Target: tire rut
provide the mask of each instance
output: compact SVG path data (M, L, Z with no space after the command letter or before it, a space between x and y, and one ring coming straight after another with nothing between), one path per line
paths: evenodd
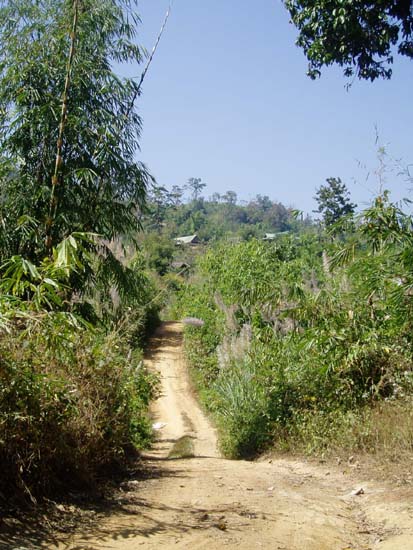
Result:
M148 473L146 480L132 479L120 487L116 508L96 515L96 521L81 527L71 536L58 536L53 544L43 544L42 548L65 550L130 550L138 548L243 549L265 548L279 550L413 550L413 507L410 493L391 493L391 488L359 480L352 474L331 466L323 466L292 459L268 458L254 462L225 460L218 455L216 431L202 411L193 394L182 352L182 326L178 323L163 323L153 339L146 358L148 367L159 372L161 379L161 394L152 411L154 424L158 427L156 444L145 456ZM353 494L356 486L364 487L364 493ZM182 441L182 449L174 453Z

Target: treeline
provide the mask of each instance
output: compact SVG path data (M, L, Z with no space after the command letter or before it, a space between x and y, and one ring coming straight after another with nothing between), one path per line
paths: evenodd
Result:
M203 322L187 326L185 334L186 350L203 402L215 419L219 429L222 450L229 457L253 456L267 447L319 454L332 453L379 452L394 462L409 456L413 447L412 421L413 371L412 353L413 217L390 202L386 193L357 216L350 212L318 234L279 235L275 241L222 242L210 247L205 255L199 258L195 275L182 289L176 311L178 317L196 318Z
M172 238L187 235L197 234L203 242L221 239L225 237L237 237L242 240L254 237L263 238L266 233L275 233L289 231L295 231L312 223L310 218L303 219L297 211L269 198L265 195L259 195L247 202L240 203L234 190L222 194L216 193L206 199L203 194L207 186L198 178L189 178L187 185L181 187L175 186L170 190L160 187L155 188L150 192L148 201L149 211L143 218L145 231L150 233L155 231L159 234Z

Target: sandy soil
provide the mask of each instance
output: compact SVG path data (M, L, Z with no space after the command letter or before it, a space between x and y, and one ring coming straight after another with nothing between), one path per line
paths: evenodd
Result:
M352 466L321 465L288 459L268 458L255 462L224 460L219 456L215 431L201 410L192 393L182 353L182 328L179 323L165 323L156 334L146 364L160 372L162 379L162 395L153 408L154 422L162 425L156 445L146 456L148 471L146 479L135 478L120 485L117 508L94 514L92 522L68 536L58 535L53 542L43 541L42 548L65 550L130 550L138 548L198 548L219 549L223 548L293 550L413 550L413 492L409 490L358 478ZM177 446L189 457L175 459Z

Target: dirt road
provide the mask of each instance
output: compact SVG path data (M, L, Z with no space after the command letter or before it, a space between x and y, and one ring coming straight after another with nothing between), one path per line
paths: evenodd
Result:
M223 548L291 550L413 550L413 506L412 493L400 488L376 484L356 477L350 466L330 467L291 460L269 459L253 462L224 460L219 457L215 432L193 397L182 355L182 328L179 323L164 323L154 339L147 360L148 365L160 372L162 379L162 395L155 405L153 413L159 436L154 448L147 456L149 471L146 479L133 479L121 485L117 509L96 514L92 524L67 537L61 537L45 547L62 550L130 550L138 548L156 549L161 548L219 549Z

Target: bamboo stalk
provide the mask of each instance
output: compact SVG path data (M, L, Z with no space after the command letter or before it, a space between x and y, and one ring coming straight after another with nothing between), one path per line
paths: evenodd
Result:
M145 67L142 73L137 87L131 101L125 116L126 120L129 116L134 107L135 102L140 92L142 85L155 54L158 47L161 39L166 27L171 11L173 3L173 0L171 0L168 8L162 25L156 41L153 47Z
M77 37L78 20L79 10L79 4L80 0L73 0L73 19L72 30L70 36L70 46L67 64L65 83L62 98L62 105L57 144L56 158L54 171L51 182L52 185L48 217L46 221L46 247L50 254L53 246L52 232L53 224L56 217L58 202L57 190L58 186L63 184L62 165L63 167L63 151L64 133L67 120L67 113L72 71L73 63L75 52Z

